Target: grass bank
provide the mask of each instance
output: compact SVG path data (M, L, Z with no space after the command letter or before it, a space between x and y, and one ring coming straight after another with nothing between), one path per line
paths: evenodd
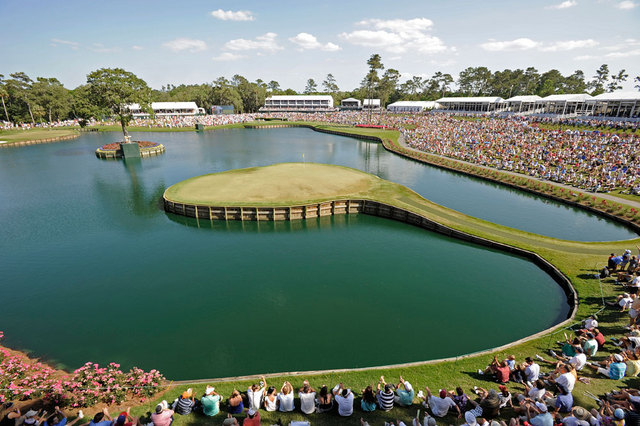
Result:
M18 129L4 130L0 130L0 141L4 141L2 145L8 145L30 141L37 141L58 139L78 136L79 132L73 128L65 128L61 129L34 129L22 130Z
M622 242L579 242L558 240L498 225L465 215L430 202L419 205L409 195L398 192L393 196L398 204L412 210L417 209L443 225L475 235L536 252L554 265L571 280L578 294L579 302L576 319L579 320L600 309L603 297L609 298L620 292L610 279L601 283L592 276L606 261L608 253L621 251L640 243L640 239ZM290 380L295 388L300 387L305 377L317 388L324 383L331 386L342 381L357 392L369 384L375 383L380 375L385 375L388 381L396 381L401 374L419 390L426 385L434 388L462 386L469 394L474 385L485 387L497 387L475 372L490 362L492 354L459 358L445 362L390 368L308 373L304 375L275 375L267 380L279 387L283 380ZM265 423L307 419L313 424L359 424L360 415L371 422L378 424L398 418L407 421L419 408L418 401L410 408L396 408L391 412L360 413L358 398L354 417L342 420L335 414L328 414L304 416L298 413L261 413ZM585 391L600 395L620 386L639 386L638 378L626 378L618 383L598 377L589 371L581 375L591 378L591 384L577 383L574 393L575 403L592 409L596 403L585 395ZM537 353L543 354L562 337L562 329L536 339L496 352L499 358L512 354L519 360ZM353 128L316 123L292 122L286 124L315 126L318 130L336 131L381 138L388 149L400 151L397 131ZM174 397L189 385L201 393L207 383L215 384L218 391L227 398L235 387L244 392L248 385L258 379L239 378L232 380L206 380L195 384L181 383L166 395ZM601 330L608 337L620 335L627 322L627 315L611 309L600 313ZM194 415L176 418L176 425L206 423L209 419ZM429 338L428 312L425 312L425 324L415 324L416 338ZM139 414L148 413L158 401L154 400L133 410ZM370 350L383 351L402 348L387 348L374 337ZM522 299L522 313L535 320L535 312L527 311L526 297ZM493 180L509 179L500 172L482 177ZM434 156L416 159L426 162L447 161ZM443 422L460 425L464 421L449 416ZM490 333L500 324L487 324L486 332ZM282 356L304 356L304 348L299 348L301 352ZM602 359L610 352L603 350L595 358ZM512 385L511 392L524 390L520 385ZM511 413L508 409L503 411L503 417L509 417ZM329 345L327 350L340 350ZM409 152L398 152L409 157ZM477 170L468 169L469 175ZM447 342L434 342L434 344L447 344ZM273 125L273 122L258 125ZM225 416L219 415L218 422ZM531 289L523 289L523 293Z

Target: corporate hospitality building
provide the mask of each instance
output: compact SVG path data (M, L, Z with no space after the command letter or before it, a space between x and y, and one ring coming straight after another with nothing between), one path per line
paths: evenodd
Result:
M403 113L407 112L412 113L417 113L432 109L437 108L437 103L434 101L398 101L391 104L387 105L387 111L397 113Z
M333 97L329 95L274 95L267 98L264 106L260 108L260 112L313 112L334 111L333 101Z
M127 106L134 118L149 117L150 115L159 116L187 116L204 115L205 112L203 108L198 108L195 102L153 102L151 105L152 115L149 111L141 109L139 104L130 104Z

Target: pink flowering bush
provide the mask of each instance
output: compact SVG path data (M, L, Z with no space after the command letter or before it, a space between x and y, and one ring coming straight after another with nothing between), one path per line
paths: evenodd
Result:
M126 373L120 370L120 364L112 363L105 367L101 367L97 364L89 362L75 371L71 375L55 377L53 369L39 362L34 362L24 357L12 354L4 348L0 348L0 390L0 403L10 400L23 400L39 398L43 398L58 406L88 407L101 402L108 404L121 404L127 397L146 398L156 394L165 378L158 370L147 372L135 367ZM4 334L0 332L0 340Z

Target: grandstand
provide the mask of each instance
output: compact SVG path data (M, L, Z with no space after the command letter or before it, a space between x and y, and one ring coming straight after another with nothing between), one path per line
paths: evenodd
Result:
M596 96L586 102L587 106L587 110L591 116L599 116L640 119L640 92L626 91L617 91L610 93L604 93Z
M265 105L259 109L260 112L312 112L335 111L333 104L333 98L329 95L275 95L265 99Z
M199 108L195 102L152 102L151 107L153 114L151 114L147 111L141 109L139 104L130 104L126 106L132 114L134 118L148 117L152 115L157 116L188 116L203 115L205 112L203 108Z
M387 106L387 110L390 112L394 112L398 113L403 112L422 112L426 110L430 110L439 107L435 101L397 101Z
M572 116L581 115L586 115L587 111L587 101L593 99L590 95L582 93L584 94L564 94L550 95L536 101L535 112L536 114L559 115L568 115Z
M523 114L535 111L536 102L542 98L536 95L521 95L519 96L515 96L505 100L505 107L508 112Z
M381 100L379 99L364 99L363 104L363 110L372 111L380 111L381 109Z

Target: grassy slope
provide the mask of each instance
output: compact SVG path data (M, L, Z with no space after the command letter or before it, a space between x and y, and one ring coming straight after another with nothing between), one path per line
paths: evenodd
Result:
M555 265L570 278L579 295L580 303L576 319L581 319L599 309L601 305L601 290L598 280L591 277L598 267L604 264L610 251L619 252L640 243L639 239L625 242L591 243L563 241L515 230L474 218L427 201L417 203L412 191L389 187L387 194L383 188L377 195L396 204L427 215L448 226L498 241L536 251ZM340 381L358 391L375 380L383 373L389 381L397 380L400 374L420 389L427 385L433 388L461 386L469 393L471 386L496 387L474 372L491 361L492 355L483 355L435 364L378 370L366 370L310 375L306 377L317 387L324 383L332 385ZM592 409L594 402L583 393L587 390L595 394L601 394L623 385L636 387L640 384L638 378L626 378L620 382L601 379L590 372L580 374L592 378L590 386L578 382L574 391L575 403ZM513 353L520 362L524 357L537 353L544 354L562 335L562 329L553 333L497 353L499 358ZM356 399L356 411L352 419L340 419L343 424L357 424L360 416L377 423L396 418L407 420L419 407L415 405L408 409L396 408L390 413L377 412L365 415L361 413ZM600 314L601 328L606 337L620 334L627 321L628 315L609 309ZM272 413L262 412L265 423L274 422L280 418L284 421L307 418L314 424L333 424L339 419L334 415L311 415ZM349 128L349 132L388 138L397 141L398 132ZM250 381L216 383L217 390L227 397L233 388L245 390ZM203 423L208 420L198 416L190 416L186 418L177 417L176 425ZM603 284L604 297L609 297L620 292L614 286L612 278ZM416 324L416 338L428 338L428 331ZM154 407L156 400L146 405L138 408L134 412L143 413ZM301 386L303 377L288 377L295 387ZM345 127L321 124L320 128L345 131ZM370 350L400 350L376 345L375 339ZM269 378L270 382L280 386L285 377ZM526 301L523 300L523 314L535 318L535 313L526 311ZM168 394L173 397L187 385L182 385ZM447 422L460 424L464 421L448 417ZM601 351L595 359L603 359L608 351ZM522 387L515 385L509 387L514 391L521 391ZM199 393L204 389L204 383L195 387ZM300 354L288 354L285 356L300 356L304 353L302 347ZM503 415L508 417L511 411L505 410ZM491 332L492 325L487 325L487 332ZM547 366L543 365L543 370L548 370Z
M15 130L0 130L0 141L7 141L8 144L25 141L48 139L68 136L77 134L77 130L70 128L65 128L63 129L43 129Z

